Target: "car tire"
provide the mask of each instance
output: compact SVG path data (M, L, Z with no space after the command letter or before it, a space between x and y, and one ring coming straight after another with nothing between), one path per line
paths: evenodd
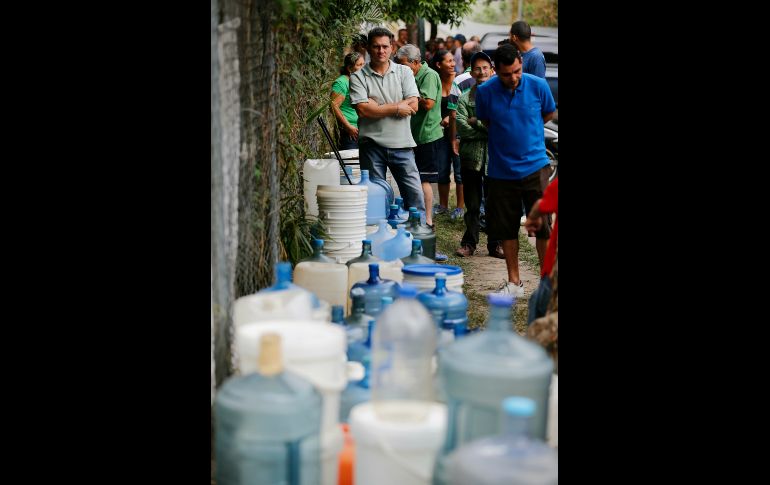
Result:
M558 173L558 160L554 154L550 150L546 149L546 153L549 159L550 164L551 168L551 172L549 176L549 182L553 181L553 179L557 177Z

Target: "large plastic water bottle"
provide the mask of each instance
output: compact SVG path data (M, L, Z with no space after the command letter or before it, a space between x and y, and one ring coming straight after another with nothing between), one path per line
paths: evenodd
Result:
M399 207L398 218L403 222L407 220L408 220L409 214L409 212L404 208L403 203L403 198L401 197L395 197L395 204Z
M403 225L399 225L396 236L386 241L382 245L381 253L380 257L385 261L391 261L409 256L411 253L411 240Z
M323 250L324 246L324 239L313 239L311 243L313 250L313 254L307 258L300 261L301 262L315 262L330 263L335 264L336 260L325 255Z
M365 373L363 379L358 382L350 382L341 394L340 409L340 422L347 422L351 409L356 405L364 402L368 402L371 398L370 382L371 370L371 335L374 329L375 321L371 318L367 324L366 338L363 340L357 340L349 343L347 352L348 360L353 361L360 362L364 368Z
M345 320L346 330L348 337L348 346L354 341L363 341L367 339L369 321L373 320L371 316L365 313L366 298L366 293L361 287L351 289L350 293L352 301L352 309L350 315Z
M377 321L372 339L371 376L372 401L375 414L381 421L408 422L422 421L428 416L434 398L431 361L436 348L436 330L430 315L416 299L417 291L415 287L408 285L400 289L399 298L382 313Z
M372 253L376 258L381 258L382 244L395 236L389 229L388 221L384 218L378 221L378 230L368 236L372 244Z
M380 184L370 180L368 170L361 170L361 179L358 185L367 186L366 224L369 225L377 224L380 219L387 219L389 204L388 195L386 189Z
M276 334L266 334L261 338L258 373L232 378L224 383L215 399L216 446L216 480L219 485L264 485L280 483L292 485L317 485L320 481L320 437L322 398L313 385L301 378L283 370L280 337Z
M442 315L442 319L440 323L439 330L442 335L440 341L445 342L454 340L456 333L464 336L468 321L467 314L468 300L462 293L448 290L446 286L446 273L437 273L435 277L436 285L434 289L430 291L424 291L419 294L418 299L430 312L437 311Z
M512 485L558 485L558 453L541 441L531 437L531 422L536 406L532 399L520 397L509 397L502 402L503 419L501 433L497 436L484 438L464 445L449 456L449 485Z
M382 261L378 257L374 256L372 252L372 242L370 239L366 239L362 241L362 250L361 255L357 257L346 262L345 264L349 267L354 263L369 263Z
M436 233L425 225L421 224L420 219L420 215L416 208L412 207L410 210L410 217L406 224L406 230L411 233L413 238L422 241L423 255L433 260L435 259L436 247Z
M345 324L344 315L344 306L340 305L333 305L331 315L331 322L336 324L343 325Z
M351 289L351 299L353 295L352 290L359 287L365 291L365 313L373 317L377 317L381 311L381 298L384 296L397 297L400 285L395 281L387 279L382 279L379 275L379 263L371 263L369 266L369 279L364 282L359 282L353 285Z
M405 266L412 264L435 264L434 260L423 256L422 246L422 242L418 239L412 239L412 247L411 254L406 257L401 259Z
M490 311L486 330L464 337L439 350L439 374L442 387L446 394L449 414L446 442L436 462L434 473L434 484L447 484L446 456L458 446L470 441L497 433L501 417L500 404L506 397L513 396L527 397L535 401L536 409L533 419L533 436L544 441L546 437L546 421L550 384L553 368L553 361L539 345L512 332L511 310L516 299L511 295L489 294Z

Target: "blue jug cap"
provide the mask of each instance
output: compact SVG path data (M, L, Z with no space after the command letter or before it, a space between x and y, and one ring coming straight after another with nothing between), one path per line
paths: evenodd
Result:
M505 413L510 416L526 417L530 417L534 415L536 407L535 403L532 399L524 397L508 397L503 400L502 404L502 408Z
M462 269L458 266L438 264L414 264L410 265L407 265L402 268L402 273L415 276L434 277L436 273L442 272L449 276L457 275L462 273Z

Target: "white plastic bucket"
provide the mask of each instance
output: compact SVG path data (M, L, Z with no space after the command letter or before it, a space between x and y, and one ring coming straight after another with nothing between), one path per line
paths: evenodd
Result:
M442 269L442 265L435 264L433 265L412 265L416 268L430 268L427 271L423 270L419 274L410 274L408 271L411 264L403 268L403 282L411 284L417 287L421 290L431 289L435 288L435 274L441 272L447 273L446 282L447 289L463 293L462 287L464 282L464 276L461 268L454 266L447 266L445 270ZM458 271L456 274L450 274Z
M320 299L325 301L332 305L346 305L347 266L343 264L335 264L315 262L301 262L294 268L294 282L295 284L312 292Z
M429 414L425 421L404 423L379 420L373 410L371 402L354 406L350 414L350 429L355 441L355 459L354 482L367 485L430 485L435 459L445 439L447 416L446 405L438 403L431 403Z
M304 162L303 169L303 190L306 214L313 216L318 216L318 206L316 196L316 189L318 185L330 186L339 185L339 162L335 159L325 158L327 159L309 159Z

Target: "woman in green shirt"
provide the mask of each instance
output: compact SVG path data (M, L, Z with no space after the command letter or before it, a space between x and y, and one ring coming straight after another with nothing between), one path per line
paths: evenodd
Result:
M340 70L340 75L334 82L332 86L332 99L331 106L338 123L339 133L339 138L338 147L340 150L349 149L357 149L358 129L357 125L358 115L355 109L351 104L349 92L350 75L360 69L364 66L364 58L357 52L351 52L344 57L344 64Z

